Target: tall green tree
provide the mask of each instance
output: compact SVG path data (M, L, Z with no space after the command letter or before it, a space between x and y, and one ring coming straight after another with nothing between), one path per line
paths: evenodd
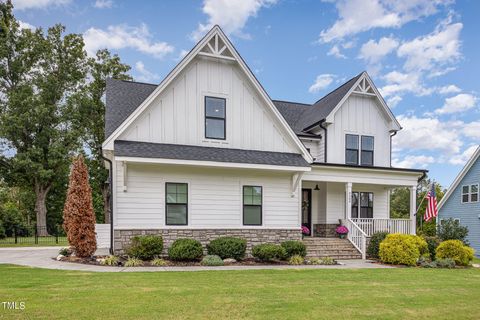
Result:
M86 76L86 56L82 36L77 34L65 34L65 26L56 25L48 29L46 33L40 28L34 31L19 28L19 25L12 13L13 5L9 2L0 3L0 107L0 140L14 154L3 159L7 167L7 182L28 186L35 192L35 204L36 222L40 235L46 235L47 210L46 203L48 194L58 176L67 173L72 153L79 148L79 132L75 130L73 124L77 115L67 102L72 94L80 88Z
M75 96L73 100L78 110L79 117L77 123L79 130L82 130L82 135L83 141L89 152L86 162L89 168L90 176L90 183L92 187L95 211L98 220L103 217L106 224L110 222L109 204L110 198L109 191L109 187L106 182L108 178L108 171L105 167L102 157L102 144L105 139L105 100L106 82L107 78L113 78L123 80L133 80L127 73L131 68L126 64L122 63L118 55L113 55L106 49L97 51L96 56L88 59L88 74L90 81Z

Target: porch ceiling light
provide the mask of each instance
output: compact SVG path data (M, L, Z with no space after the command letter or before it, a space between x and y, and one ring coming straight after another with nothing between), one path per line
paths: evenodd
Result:
M320 189L317 183L314 189L315 191L319 191Z

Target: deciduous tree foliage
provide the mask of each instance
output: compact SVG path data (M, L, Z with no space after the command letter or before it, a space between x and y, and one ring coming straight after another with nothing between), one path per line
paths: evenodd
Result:
M64 221L63 225L66 232L69 243L74 249L75 254L80 257L88 257L92 256L96 249L95 226L95 216L92 201L92 194L88 174L88 169L84 161L83 156L80 156L74 160L71 170L69 181L69 185L63 213L64 217Z

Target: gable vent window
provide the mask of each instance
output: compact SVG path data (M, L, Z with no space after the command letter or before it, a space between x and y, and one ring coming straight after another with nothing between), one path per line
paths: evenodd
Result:
M205 138L211 139L226 140L226 127L225 123L226 115L225 108L226 110L226 99L222 98L210 97L206 96L205 99Z
M347 134L346 137L346 164L357 165L359 164L359 137L360 136L356 135Z
M478 202L479 200L479 184L474 184L470 185L466 185L462 186L462 203L474 202Z
M372 136L362 136L361 139L361 165L368 166L373 166L374 150L374 137Z

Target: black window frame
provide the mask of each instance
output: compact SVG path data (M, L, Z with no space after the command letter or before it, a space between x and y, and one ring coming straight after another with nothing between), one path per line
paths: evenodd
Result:
M359 135L351 134L346 134L345 137L345 164L352 165L359 165L360 161L360 137ZM347 141L349 136L356 137L357 139L357 149L348 148L348 146ZM348 156L347 157L348 151L356 151L357 154L356 159L356 163L351 163L347 162Z
M189 193L188 183L182 182L166 182L165 185L165 225L172 226L184 226L188 225L188 220L189 212L188 207L189 197ZM168 201L168 186L169 184L180 185L186 185L186 202L185 204L181 203L169 203ZM185 205L186 211L185 209L186 213L185 224L169 223L168 222L168 205Z
M205 139L222 140L226 140L226 121L227 109L226 98L211 96L204 96L204 117L205 115L204 124L204 133ZM207 98L223 100L224 102L224 117L221 117L207 116ZM223 138L212 137L208 137L207 134L207 121L208 119L215 120L222 120L224 128L223 133Z
M262 186L254 185L243 185L242 188L242 222L244 226L262 226L263 224L263 188ZM261 194L261 201L260 205L253 205L245 204L245 188L249 188L247 187L256 188L260 188ZM260 207L260 224L249 224L245 223L245 207Z
M353 191L352 193L351 218L356 219L356 218L361 219L369 219L373 218L374 208L374 193L372 192L363 192ZM362 198L362 194L367 194L367 206L362 206L361 200ZM367 217L362 217L362 208L367 208L367 213ZM353 203L353 197L355 193L357 196L357 206L355 207ZM356 209L357 215L355 218L353 215L353 211L354 207ZM371 195L372 202L371 200L372 205L370 207L369 203L370 195ZM368 217L368 212L370 211L371 213L371 217Z
M374 166L374 157L375 141L374 136L362 135L360 139L360 165L363 166ZM363 143L363 138L371 138L373 143L372 142L373 147L372 150L364 150ZM371 153L372 164L365 164L363 161L363 154L364 152L368 152Z

